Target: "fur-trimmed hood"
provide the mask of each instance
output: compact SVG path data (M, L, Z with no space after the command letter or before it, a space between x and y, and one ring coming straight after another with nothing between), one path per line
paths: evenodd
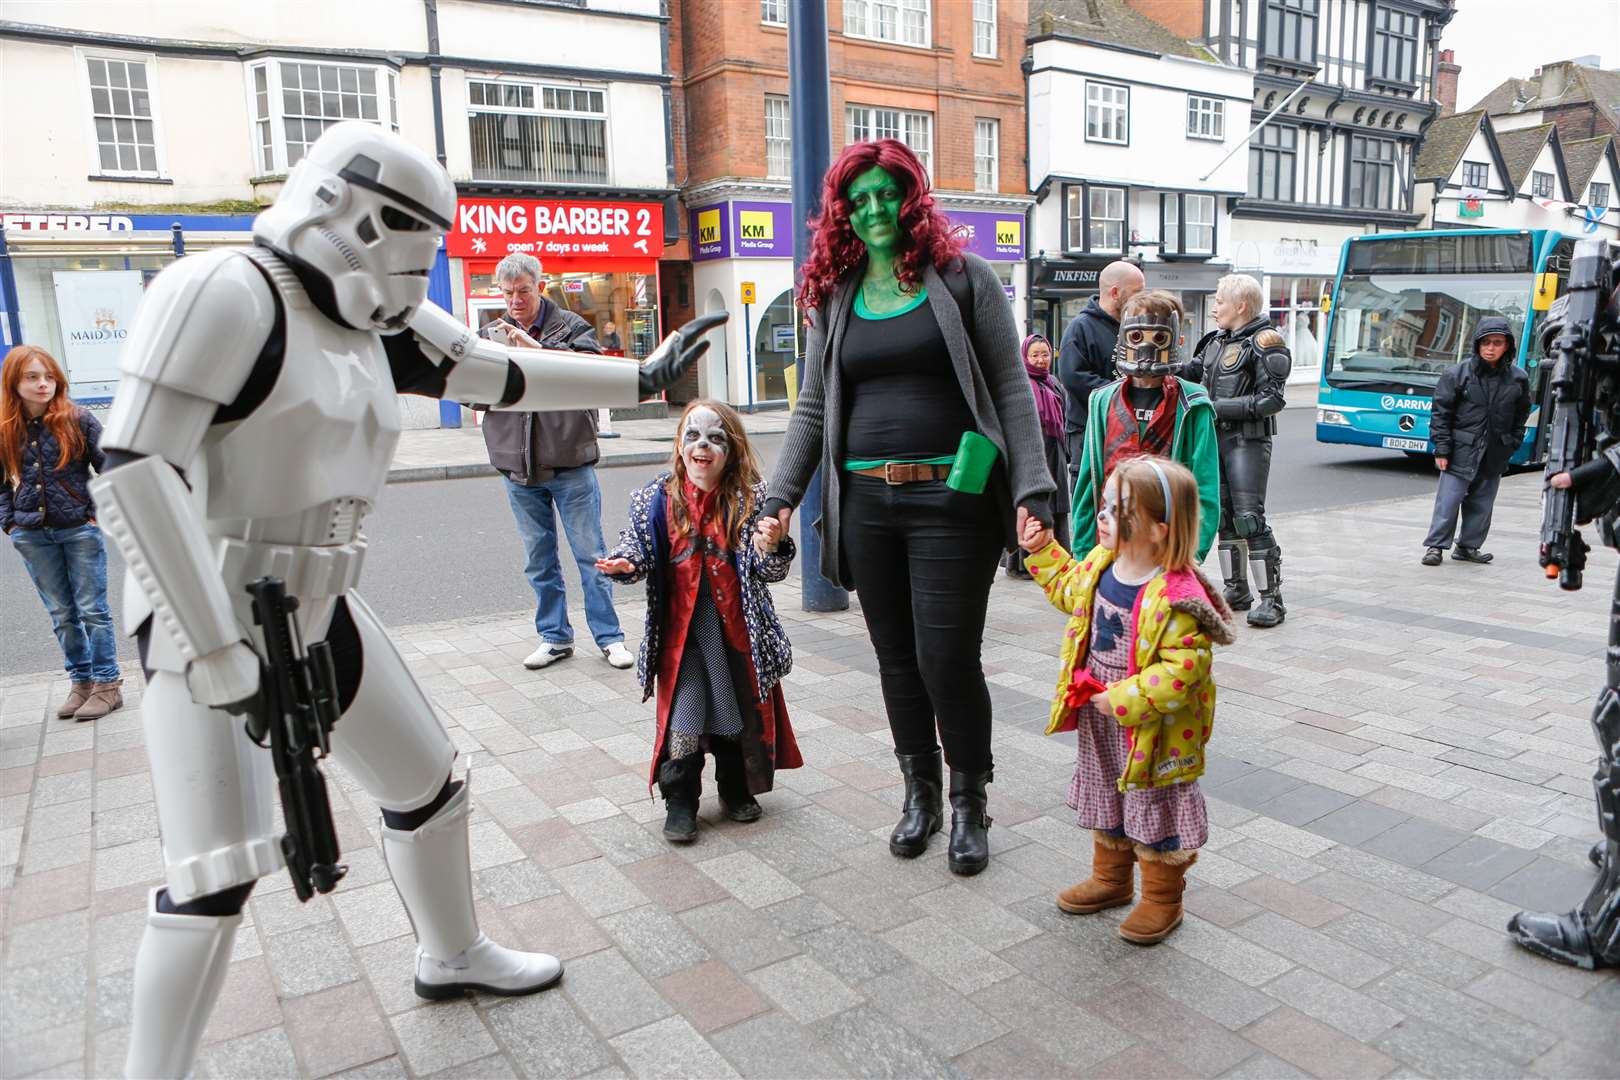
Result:
M1165 575L1165 598L1172 610L1184 612L1193 617L1212 642L1219 645L1231 645L1235 640L1235 617L1221 590L1217 589L1198 567L1172 572Z

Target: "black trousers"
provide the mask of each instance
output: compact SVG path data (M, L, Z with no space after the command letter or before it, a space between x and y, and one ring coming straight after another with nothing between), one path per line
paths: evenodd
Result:
M987 495L963 495L938 480L891 486L879 478L845 474L841 541L878 661L881 687L896 749L901 754L929 754L941 745L951 769L980 773L991 769L991 703L980 660L988 597L1004 542L995 502Z

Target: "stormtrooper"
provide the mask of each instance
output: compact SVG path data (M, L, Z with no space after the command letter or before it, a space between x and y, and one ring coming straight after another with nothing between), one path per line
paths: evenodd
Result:
M142 710L163 843L166 887L153 891L134 972L133 1017L126 1072L140 1077L185 1075L224 980L243 906L256 881L285 862L272 804L271 755L253 743L237 715L258 698L265 643L250 614L247 585L268 576L284 580L302 638L328 647L339 718L330 731L330 754L380 807L382 852L417 938L415 991L424 998L533 993L561 979L557 958L502 947L481 933L475 916L468 847L469 787L452 776L453 744L380 622L356 590L367 547L362 526L384 483L400 430L398 391L517 411L629 405L669 384L707 347L702 337L725 318L710 315L673 333L645 362L487 342L427 298L429 268L456 208L455 187L441 166L414 146L369 124L348 121L328 129L291 173L279 200L254 221L254 246L190 256L153 280L121 357L122 381L104 433L109 468L92 485L103 525L129 564L123 623L137 638L148 681Z
M1219 552L1225 583L1225 599L1234 611L1248 611L1248 625L1259 628L1275 627L1284 621L1286 611L1281 594L1280 549L1265 516L1265 500L1277 414L1285 405L1285 385L1293 362L1284 340L1265 315L1259 284L1245 275L1230 275L1217 284L1215 315L1220 329L1205 335L1196 348L1204 384L1214 404L1220 461L1220 503ZM1261 597L1257 607L1249 583L1251 571Z

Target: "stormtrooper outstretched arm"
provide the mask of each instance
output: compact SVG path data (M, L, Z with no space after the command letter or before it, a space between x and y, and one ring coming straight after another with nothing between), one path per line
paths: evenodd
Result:
M478 336L471 328L430 301L418 307L406 330L383 339L397 390L458 401L464 404L500 410L533 412L630 405L671 385L709 346L703 335L727 320L723 312L691 321L673 333L645 361L563 350L510 347Z
M120 361L122 379L102 438L109 467L90 484L102 528L116 543L153 612L152 633L167 634L188 663L186 676L195 702L226 706L250 698L258 688L259 662L237 620L195 502L184 479L219 408L238 399L278 321L277 300L261 271L241 252L219 250L186 258L165 270L150 284Z

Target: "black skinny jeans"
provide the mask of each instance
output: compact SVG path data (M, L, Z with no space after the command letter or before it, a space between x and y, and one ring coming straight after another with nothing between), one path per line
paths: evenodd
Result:
M840 538L878 661L882 690L896 751L906 755L931 753L940 745L952 770L987 773L991 768L991 703L980 660L988 597L1005 540L992 497L957 494L939 480L891 486L880 478L845 474Z

